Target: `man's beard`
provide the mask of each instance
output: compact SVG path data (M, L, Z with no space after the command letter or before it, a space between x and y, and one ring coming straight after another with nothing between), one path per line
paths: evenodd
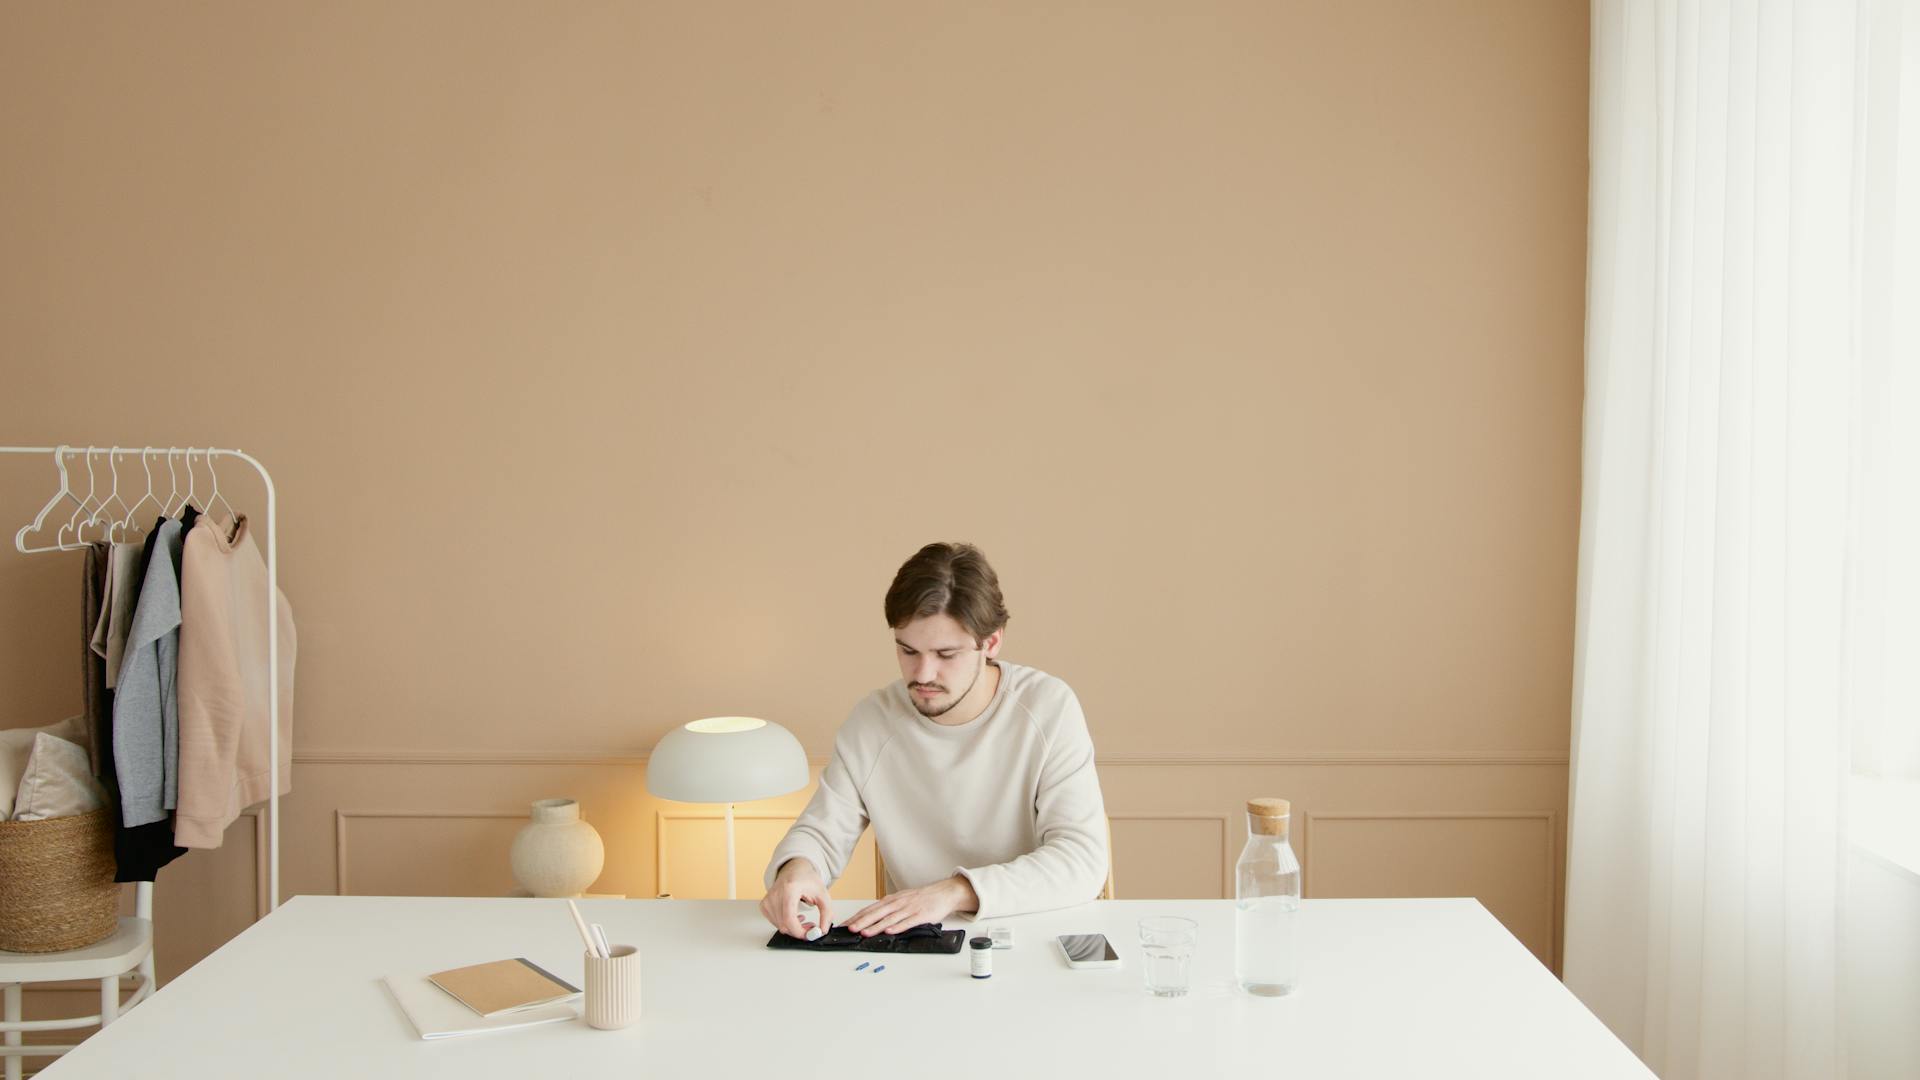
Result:
M956 696L947 705L936 710L930 711L928 705L919 699L912 684L909 685L909 694L917 711L929 719L936 719L950 711L966 698L984 670L985 662L983 657L967 690Z

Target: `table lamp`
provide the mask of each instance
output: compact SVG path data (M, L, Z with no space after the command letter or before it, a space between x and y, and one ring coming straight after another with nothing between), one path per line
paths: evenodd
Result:
M646 787L651 794L671 801L725 804L726 854L728 899L736 899L734 803L786 795L805 787L809 781L807 759L800 742L784 727L758 718L729 716L696 720L670 731L655 747L647 762Z

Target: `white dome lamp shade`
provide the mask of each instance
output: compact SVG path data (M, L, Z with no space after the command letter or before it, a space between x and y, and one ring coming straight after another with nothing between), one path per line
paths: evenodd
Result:
M737 898L733 804L784 795L805 788L810 780L805 750L786 728L759 718L730 716L703 718L673 729L659 741L647 761L646 788L655 797L682 802L726 805L726 859L729 899Z

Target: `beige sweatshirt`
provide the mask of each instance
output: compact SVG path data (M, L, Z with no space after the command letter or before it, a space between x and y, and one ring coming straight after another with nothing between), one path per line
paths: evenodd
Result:
M185 538L181 574L181 618L177 679L179 742L178 804L174 829L176 845L187 848L219 847L226 826L246 807L268 798L268 640L266 617L267 574L264 560L250 535L246 516L240 515L231 534L204 515ZM290 792L295 636L290 607L283 593L278 598L280 793Z
M876 691L856 705L836 737L834 751L810 803L777 847L765 875L769 888L780 865L795 856L808 858L828 883L840 877L864 828L871 822L892 891L926 885L959 873L967 877L980 900L978 919L1072 906L1096 898L1109 872L1106 823L1090 735L1077 697L1063 681L1032 668L999 661L1003 678L983 714L964 725L944 726L917 713L902 680Z

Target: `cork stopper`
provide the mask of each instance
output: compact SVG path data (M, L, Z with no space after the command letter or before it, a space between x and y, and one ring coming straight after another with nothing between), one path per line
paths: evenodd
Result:
M1254 833L1262 835L1286 835L1291 806L1288 800L1277 798L1258 798L1247 801L1250 828Z

